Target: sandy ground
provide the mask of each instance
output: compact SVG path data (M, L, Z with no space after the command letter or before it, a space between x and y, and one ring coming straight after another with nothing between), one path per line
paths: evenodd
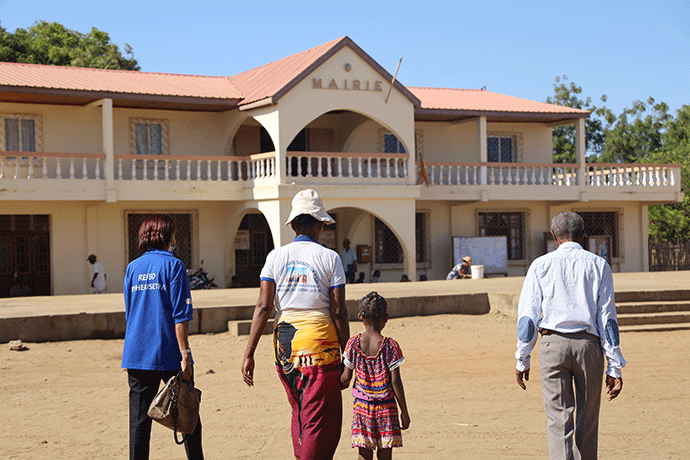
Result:
M411 414L411 428L403 434L404 448L394 450L395 459L468 459L547 458L545 419L542 407L537 354L533 357L534 372L525 392L514 381L515 320L493 312L482 316L448 315L392 319L383 333L399 341L407 360L401 369ZM11 352L5 343L0 348L0 413L4 420L0 459L99 459L126 458L128 449L128 393L126 373L119 367L123 340L96 340L30 344L27 351ZM622 333L622 350L629 364L624 370L624 390L617 400L602 403L599 446L600 459L690 459L687 437L690 427L690 388L688 384L690 331L646 333ZM227 333L190 337L196 363L197 386L203 391L201 413L204 429L204 446L207 459L290 459L289 408L271 361L270 336L264 336L257 351L256 387L247 388L241 380L240 363L247 337L234 337ZM151 459L185 459L184 448L174 445L172 432L154 423ZM344 395L343 429L336 459L356 458L356 451L350 447L349 430L352 398L348 390ZM351 323L352 334L362 331L360 323Z

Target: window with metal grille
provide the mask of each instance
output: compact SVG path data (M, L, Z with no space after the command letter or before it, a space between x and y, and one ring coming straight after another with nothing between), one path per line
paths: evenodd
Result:
M416 263L424 263L429 262L429 228L428 224L429 220L429 215L425 212L417 212L415 215L415 232L416 254Z
M174 255L184 263L185 267L192 268L192 256L191 252L192 240L192 214L170 213L175 223L176 229L175 233L176 245ZM154 213L141 214L139 213L132 213L127 215L128 241L128 263L141 256L144 253L138 249L138 232L141 225L145 219Z
M167 142L167 123L162 120L155 120L137 119L132 121L133 139L133 154L140 155L160 155L167 154L166 148Z
M611 237L611 257L620 257L620 251L618 233L618 213L614 211L609 212L577 212L583 219L584 223L585 241L585 248L589 247L586 239L590 236L597 236L602 235Z
M513 162L513 138L504 136L491 136L487 138L487 144L488 162Z
M3 122L5 145L4 144L5 151L26 151L24 152L36 151L36 118L27 116L3 116L4 124Z
M524 259L524 212L480 212L477 214L479 235L482 236L506 236L508 248L508 260L519 260Z
M384 153L406 153L404 146L393 133L384 133Z
M403 262L403 250L397 238L387 225L377 218L374 218L374 234L375 246L374 255L376 264L398 264Z

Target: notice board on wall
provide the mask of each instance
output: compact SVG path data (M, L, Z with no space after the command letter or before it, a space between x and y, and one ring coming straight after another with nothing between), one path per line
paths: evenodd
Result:
M462 257L468 256L472 257L472 265L484 265L484 274L507 274L508 270L507 241L507 236L492 236L490 237L453 237L453 256L455 264L459 263Z

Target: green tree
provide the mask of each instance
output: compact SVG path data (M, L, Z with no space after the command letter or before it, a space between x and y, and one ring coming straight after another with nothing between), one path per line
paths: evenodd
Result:
M18 28L14 33L10 33L0 26L0 61L53 65L130 70L141 70L133 55L132 48L126 43L124 57L117 45L112 43L107 33L94 28L87 34L83 34L77 31L71 30L56 22L37 21L34 25L27 29Z
M676 112L676 118L668 116L661 135L661 147L651 154L650 161L654 163L681 164L681 190L685 193L684 202L649 206L649 234L653 241L662 241L677 242L690 240L690 105L685 105Z
M604 127L605 141L605 146L598 161L606 163L633 163L649 161L653 155L661 151L664 143L664 131L673 118L668 112L668 106L664 103L656 103L653 98L649 97L646 103L638 100L634 101L631 108L625 108L617 118L611 118L609 124Z
M573 82L568 82L568 76L556 77L554 85L554 96L548 96L546 102L558 105L591 111L591 115L585 122L585 139L588 162L593 162L603 150L605 143L604 128L607 121L611 119L612 113L605 107L606 95L602 95L600 99L602 105L599 107L592 105L591 97L582 100L582 87L578 86ZM553 138L553 163L577 163L576 146L576 128L572 125L554 128L552 132Z

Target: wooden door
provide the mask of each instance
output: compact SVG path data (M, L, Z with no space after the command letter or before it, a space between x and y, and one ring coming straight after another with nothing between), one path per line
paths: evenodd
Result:
M22 295L51 295L50 248L49 215L1 215L0 220L0 297L10 297L10 290L17 291L11 287L17 283L21 289Z
M270 251L274 248L272 236L266 220L264 216L260 214L247 214L242 221L238 231L243 232L243 236L248 235L249 239L248 244L244 245L240 248L236 247L235 268L238 283L240 287L257 287L260 283L260 273L265 263L266 257Z

